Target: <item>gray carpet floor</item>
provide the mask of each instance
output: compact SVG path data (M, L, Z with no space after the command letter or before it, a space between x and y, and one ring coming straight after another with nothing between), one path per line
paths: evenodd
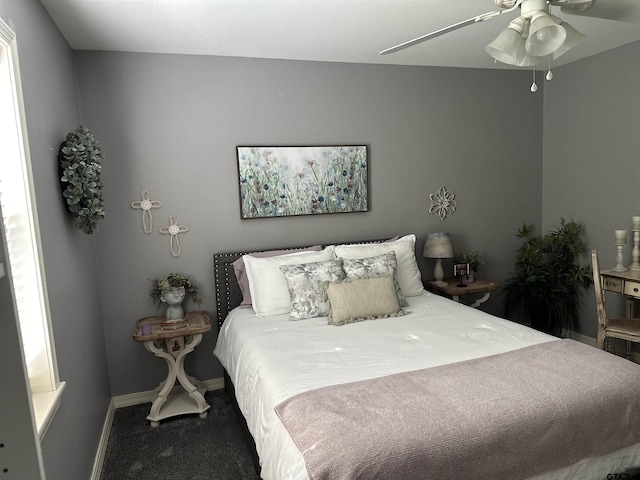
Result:
M185 415L163 420L157 428L151 427L146 417L149 413L150 403L116 409L104 461L101 480L255 480L260 479L253 466L249 448L244 438L229 396L222 390L206 392L205 398L211 407L207 418L202 419L197 415Z
M254 468L251 454L228 395L222 390L206 392L205 398L211 407L207 418L201 420L198 415L186 415L164 420L154 429L145 418L149 413L150 403L116 409L109 438L100 480L260 480ZM640 472L636 470L623 474L614 477L618 480L640 480Z

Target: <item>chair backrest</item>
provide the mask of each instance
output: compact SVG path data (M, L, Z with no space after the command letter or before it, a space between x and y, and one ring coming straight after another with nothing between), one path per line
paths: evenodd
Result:
M592 266L596 304L598 320L598 323L603 326L608 325L605 307L605 297L599 263L597 250L592 250Z

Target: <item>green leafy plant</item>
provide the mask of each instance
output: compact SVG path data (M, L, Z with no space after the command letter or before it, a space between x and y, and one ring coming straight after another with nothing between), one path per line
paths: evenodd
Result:
M466 253L460 254L456 254L455 259L456 263L468 263L471 271L476 273L479 272L480 267L485 265L484 260L481 259L477 251L474 251Z
M515 269L504 286L504 305L507 318L528 321L535 328L559 336L577 327L581 305L581 295L593 282L591 267L580 265L580 256L587 250L582 239L583 226L572 221L567 222L562 218L559 226L543 236L533 235L533 225L524 225L518 230L517 237L524 239L523 244L517 249Z
M185 297L191 300L195 304L199 305L201 301L198 287L192 283L189 277L179 274L171 273L169 276L163 279L158 279L152 280L152 287L149 294L154 303L159 305L161 302L161 297L164 292L173 288L184 287L185 291Z
M67 208L76 219L76 227L88 235L98 231L98 222L105 217L102 191L103 183L101 179L102 159L102 149L89 130L81 125L74 130L68 133L65 141L61 145L58 157L61 184L63 189L63 196L66 200Z

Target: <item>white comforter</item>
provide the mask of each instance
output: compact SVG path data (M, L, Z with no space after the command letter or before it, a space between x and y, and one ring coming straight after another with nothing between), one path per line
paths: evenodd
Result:
M535 344L556 340L556 338L425 292L421 297L409 297L408 316L373 320L336 327L328 325L326 317L289 322L288 314L270 317L256 317L251 309L234 309L221 328L214 353L228 373L235 386L238 403L255 441L262 468L261 476L266 480L304 480L308 478L302 455L293 442L274 411L274 407L289 397L314 388L425 368L504 352ZM595 459L587 459L574 465L537 478L554 479L600 479L631 466L640 465L640 444L620 452Z

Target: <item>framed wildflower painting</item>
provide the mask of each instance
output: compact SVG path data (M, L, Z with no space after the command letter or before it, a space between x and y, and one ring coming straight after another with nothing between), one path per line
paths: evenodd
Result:
M242 219L352 212L364 212L368 210L368 164L367 147L363 145L346 145L342 146L287 146L283 147L237 146L240 198L240 213Z

